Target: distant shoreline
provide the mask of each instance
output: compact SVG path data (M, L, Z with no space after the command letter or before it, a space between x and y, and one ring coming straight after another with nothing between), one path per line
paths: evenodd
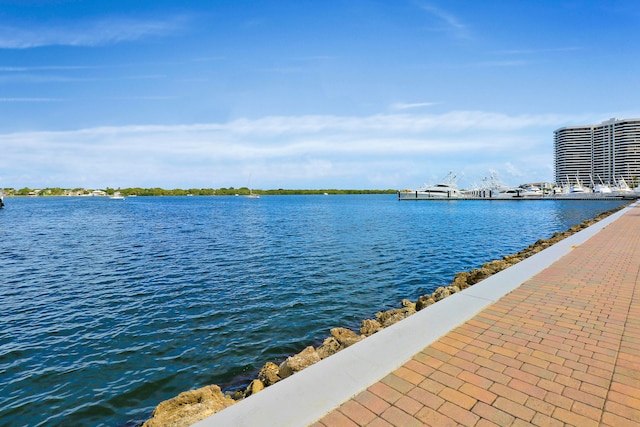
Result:
M250 194L250 189L246 187L236 188L231 187L215 189L211 188L195 189L131 188L117 189L109 188L96 190L92 189L76 188L72 189L54 188L35 189L25 188L17 190L13 188L5 188L0 190L6 197L103 197L118 194L126 197L135 196L241 196ZM273 189L267 190L251 189L252 194L265 195L335 195L358 194L397 194L397 189L378 189L374 190L358 189ZM94 195L93 192L101 192L105 194Z

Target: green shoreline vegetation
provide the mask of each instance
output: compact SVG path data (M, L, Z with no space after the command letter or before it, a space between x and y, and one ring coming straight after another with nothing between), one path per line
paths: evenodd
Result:
M124 188L88 189L80 188L66 189L57 187L40 189L33 189L25 187L20 189L8 188L0 189L7 197L16 196L90 196L98 192L104 193L107 197L116 194L124 196L222 196L249 195L250 191L248 187L233 188L235 187L212 189L214 188L165 189L157 187L153 188ZM252 189L253 194L264 195L318 195L329 194L333 195L352 194L394 194L398 191L394 189L378 190L336 189L274 189L266 190Z

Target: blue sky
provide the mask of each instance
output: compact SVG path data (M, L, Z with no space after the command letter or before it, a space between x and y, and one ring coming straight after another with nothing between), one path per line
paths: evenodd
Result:
M561 126L599 123L612 117L640 118L640 53L640 9L634 0L610 1L551 0L513 1L330 0L196 1L0 0L0 187L144 187L187 188L198 187L313 188L405 189L442 179L451 169L461 176L460 185L467 188L495 170L507 184L552 180L553 131Z

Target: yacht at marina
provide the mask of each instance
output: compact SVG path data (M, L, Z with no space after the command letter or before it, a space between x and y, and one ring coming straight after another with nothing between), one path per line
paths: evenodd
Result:
M496 172L492 171L489 177L484 177L482 185L470 191L466 192L466 196L470 198L496 199L500 200L511 199L529 199L542 198L544 192L537 185L529 184L524 184L518 187L511 187L501 182Z
M634 190L630 188L630 187L626 182L623 177L620 177L620 178L616 180L614 178L615 185L612 189L613 192L619 195L625 195L629 194L634 193Z
M521 192L521 196L525 198L541 198L544 194L543 190L538 186L536 185L523 185L519 187L522 191Z
M567 177L567 181L565 185L563 185L563 189L562 193L565 194L582 195L586 193L592 193L591 189L583 184L580 180L578 174L576 174L576 178L575 182L572 182L568 175Z
M612 190L608 185L604 184L596 184L593 189L593 192L597 194L611 194L612 192Z
M591 180L591 187L593 191L593 193L601 195L607 194L611 194L613 192L612 191L611 187L607 184L606 185L598 174L597 176L599 183L595 184L592 176L590 176Z
M398 200L417 200L440 199L457 199L461 197L461 194L458 188L456 175L451 171L440 183L432 185L425 184L417 190L404 190L398 191Z

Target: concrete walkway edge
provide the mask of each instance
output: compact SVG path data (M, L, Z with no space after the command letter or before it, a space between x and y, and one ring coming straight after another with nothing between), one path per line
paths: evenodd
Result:
M475 285L436 303L342 351L238 403L195 424L196 427L273 425L282 426L308 426L338 406L398 368L423 349L451 330L472 318L481 311L595 235L627 212L637 202L503 271L496 274Z

